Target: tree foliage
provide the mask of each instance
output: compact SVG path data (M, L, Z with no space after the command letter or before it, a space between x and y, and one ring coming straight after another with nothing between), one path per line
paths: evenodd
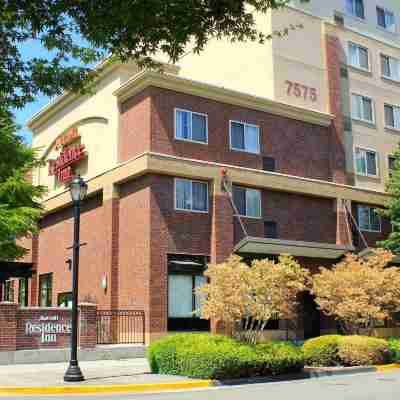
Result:
M394 313L400 311L400 269L387 266L393 258L392 252L380 249L372 255L365 259L353 254L348 254L344 260L335 265L332 269L320 268L319 274L313 276L313 293L316 297L315 301L326 315L334 317L339 322L346 333L370 333L377 321L383 321L391 318Z
M123 61L132 59L142 63L150 63L151 57L160 52L168 55L174 63L187 51L189 43L195 52L200 52L212 37L224 37L240 41L249 40L262 42L270 37L257 30L253 11L264 12L285 6L289 0L98 0L94 1L70 0L0 0L0 103L8 107L21 107L33 100L39 92L49 96L57 94L64 90L84 90L86 86L96 75L86 66L110 54ZM49 53L49 57L40 56L41 51L29 57L21 55L20 46L39 45ZM287 34L290 29L296 29L296 26L290 25L276 34Z
M400 145L394 155L395 162L394 163L394 169L392 170L386 186L387 193L391 195L386 202L385 209L376 210L381 214L391 220L392 230L387 239L379 243L379 245L391 251L395 254L400 254Z
M16 133L16 127L10 114L0 109L0 147L1 151L0 164L0 259L5 260L11 260L25 255L26 249L17 244L17 239L27 235L34 234L37 230L37 222L41 214L40 198L46 190L40 186L34 186L27 178L32 168L38 166L39 162L36 158L35 151L25 144L22 139Z
M297 313L297 295L305 290L309 277L309 272L301 267L292 256L279 256L279 261L265 259L253 261L251 267L244 263L240 257L232 256L223 263L219 264L209 265L205 274L210 281L198 290L203 295L203 316L214 321L222 321L226 324L234 325L236 333L242 339L252 342L256 341L270 319L282 319L293 320ZM244 330L242 333L243 325L244 321Z

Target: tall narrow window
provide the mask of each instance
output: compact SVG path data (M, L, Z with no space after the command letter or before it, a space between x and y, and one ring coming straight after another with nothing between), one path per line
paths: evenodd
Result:
M208 139L208 119L206 114L197 113L195 112L177 109L175 111L175 138L179 140L183 140L196 142L203 143L207 143Z
M374 177L378 176L377 159L376 152L359 148L356 148L355 153L356 167L356 171L358 175L370 176Z
M400 81L400 63L399 59L389 56L385 55L381 55L381 62L382 76L389 79L397 81Z
M241 122L231 121L230 124L230 145L231 149L235 150L242 151L259 154L260 152L260 131L258 126Z
M28 278L22 278L20 279L19 280L18 300L18 302L20 305L21 306L27 307L28 305Z
M208 212L208 184L204 182L196 181L185 179L175 178L175 210L184 210L198 212Z
M377 24L382 28L391 32L395 32L396 30L395 17L393 12L384 8L377 6L376 11L377 9Z
M365 15L364 4L363 0L346 0L346 9L348 14L355 16L362 19L365 19Z
M362 95L352 94L352 110L351 108L352 118L354 119L362 121L369 123L374 123L375 118L374 115L374 111L372 99Z
M54 274L50 273L48 274L44 274L39 276L39 305L42 307L51 307L52 305L52 293L53 275Z
M4 284L4 301L10 302L14 302L14 281L10 280L7 280Z
M368 71L369 71L369 55L368 51L369 50L364 47L350 42L349 45L349 64L354 67Z
M375 232L381 232L381 219L373 207L358 205L358 222L361 230Z
M387 104L386 103L384 107L385 113L385 123L386 127L390 128L399 129L400 131L400 107L392 105Z
M261 193L259 190L240 187L238 186L233 186L233 197L234 203L240 215L246 217L261 218Z

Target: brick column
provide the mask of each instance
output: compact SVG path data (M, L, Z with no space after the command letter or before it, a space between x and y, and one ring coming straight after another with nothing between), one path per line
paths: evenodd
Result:
M345 94L342 82L342 75L341 71L346 65L344 54L339 38L328 33L326 36L326 62L328 75L329 95L330 113L334 115L334 119L331 126L332 132L331 161L332 178L334 182L346 184L347 182L345 143L345 124L343 98Z
M213 192L212 217L211 257L211 263L220 263L227 259L232 253L234 242L234 233L233 214L234 214L228 193L223 189L221 180L219 177L214 179ZM221 334L232 335L232 327L227 325L222 321L211 320L211 332L214 334Z
M336 245L352 246L353 242L350 224L345 208L345 201L349 210L351 210L351 202L339 198L335 200L335 205L337 218Z
M2 302L0 305L0 351L15 351L17 342L17 312L18 306L16 303L6 302Z
M218 263L222 262L231 255L234 245L233 209L228 194L223 190L220 177L214 180L213 191L212 218L211 256L211 263Z
M79 317L80 315L79 324L79 342L80 348L92 348L96 347L97 343L97 305L89 303L80 303L79 306Z
M112 184L110 187L105 187L103 190L103 205L106 218L105 229L106 229L109 246L107 253L109 269L106 273L107 273L109 296L110 309L118 309L119 305L119 202L119 191L117 186Z
M30 280L30 306L38 306L38 274L39 252L39 236L35 234L32 238L32 256L33 272L32 276Z

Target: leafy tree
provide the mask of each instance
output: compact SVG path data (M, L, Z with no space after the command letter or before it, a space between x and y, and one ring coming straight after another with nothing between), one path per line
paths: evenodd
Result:
M211 37L227 37L234 41L250 40L262 42L270 37L257 30L253 11L264 12L270 9L277 9L286 5L289 0L86 0L0 0L0 103L8 107L21 107L33 100L39 92L52 96L66 89L75 91L84 89L96 76L87 66L110 54L123 61L132 59L142 64L151 64L151 57L163 51L175 63L187 50L189 44L196 53L202 51ZM30 46L37 43L50 53L49 58L36 55L26 58L21 55L21 46ZM276 34L281 35L297 27L291 25Z
M385 208L377 210L380 214L390 219L392 226L392 231L386 240L377 243L384 248L391 251L395 254L400 254L400 145L394 155L394 168L392 171L386 186L386 191L392 196L386 201Z
M394 313L400 311L400 270L395 267L386 267L393 258L393 253L379 248L372 256L365 259L353 254L348 254L344 260L335 265L332 269L320 268L319 274L313 276L313 292L316 297L315 301L326 315L334 317L341 325L344 332L352 334L371 333L376 322L390 319Z
M290 256L279 256L279 261L265 259L253 261L251 267L242 262L241 258L237 256L232 256L223 263L209 266L205 275L211 280L198 290L203 296L203 316L208 319L212 319L216 321L223 321L225 325L233 325L235 334L238 338L254 344L259 338L267 323L273 319L284 319L291 320L295 319L298 307L297 300L298 294L306 289L309 278L309 272L303 268Z
M45 190L42 186L33 186L28 177L29 173L31 169L39 165L39 163L36 158L35 151L25 144L22 138L16 134L16 127L13 121L10 113L0 109L0 147L1 151L0 164L0 259L5 260L11 260L23 256L27 250L17 243L17 239L27 235L34 234L37 230L37 222L41 214L41 207L39 201Z

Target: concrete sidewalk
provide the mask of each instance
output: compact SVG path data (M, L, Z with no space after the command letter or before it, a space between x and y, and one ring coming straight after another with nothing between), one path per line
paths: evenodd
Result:
M97 361L88 361L79 363L86 380L84 382L74 383L68 383L64 382L63 377L68 365L67 363L37 364L32 364L0 366L0 387L37 387L62 386L119 385L152 384L157 384L177 382L192 382L193 380L184 377L161 375L154 375L150 374L150 370L146 359L142 358L136 359L117 360Z

